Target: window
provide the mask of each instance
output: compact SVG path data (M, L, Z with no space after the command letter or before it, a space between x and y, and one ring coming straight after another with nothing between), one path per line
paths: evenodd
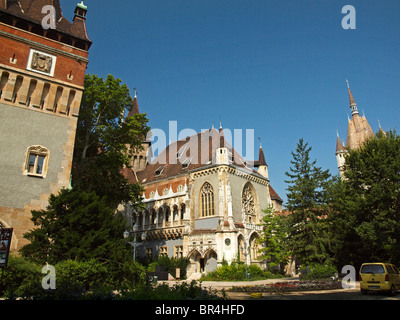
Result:
M246 184L246 185L243 190L242 197L242 209L244 212L246 216L246 222L251 223L255 223L256 213L256 209L254 193L250 184Z
M183 246L175 246L175 258L182 258L183 256Z
M166 247L160 247L159 250L159 256L161 257L166 256L167 258L168 254L168 248Z
M27 151L26 160L24 170L25 175L35 176L45 178L47 174L49 158L49 151L45 147L39 146L30 146Z
M161 175L165 167L165 165L161 166L155 171L156 176Z
M153 248L145 248L145 254L146 258L152 258L153 256Z
M214 214L214 196L213 189L210 183L206 182L201 189L200 195L201 199L201 216L204 217L209 216L213 216Z

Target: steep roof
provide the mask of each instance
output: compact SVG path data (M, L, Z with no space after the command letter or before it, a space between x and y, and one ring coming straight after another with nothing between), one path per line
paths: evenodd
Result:
M347 150L346 147L344 147L340 139L339 134L337 134L336 152L337 153L342 151L346 151Z
M36 24L41 25L43 19L48 13L43 14L42 11L43 7L49 5L55 7L56 19L56 29L57 31L91 43L91 41L88 37L84 18L80 18L74 19L73 23L70 22L63 16L61 8L60 0L27 0L23 1L13 0L0 0L0 13L2 12Z
M134 99L133 99L131 108L128 113L126 117L127 118L128 118L134 115L135 114L139 114L139 109L137 100L137 96L135 95Z
M259 153L259 157L257 161L254 161L254 167L265 166L267 166L267 162L266 162L263 150L261 145L260 144Z
M261 177L252 167L247 165L243 157L232 148L225 138L222 131L218 131L213 128L183 139L174 142L169 145L142 171L137 172L138 182L144 184L180 175L188 174L190 170L195 170L216 164L216 151L221 145L228 149L230 159L229 164L233 165Z

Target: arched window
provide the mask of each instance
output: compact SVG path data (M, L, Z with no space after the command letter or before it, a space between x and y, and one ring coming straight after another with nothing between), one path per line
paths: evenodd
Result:
M39 177L45 178L47 174L48 169L49 157L50 153L49 150L44 147L40 146L32 146L27 149L24 171L24 174Z
M248 183L244 187L242 195L242 209L245 216L244 217L246 222L249 223L256 223L256 209L255 198L252 186Z
M209 216L213 216L214 214L214 194L212 186L207 182L202 186L200 194L201 200L201 216L204 217Z

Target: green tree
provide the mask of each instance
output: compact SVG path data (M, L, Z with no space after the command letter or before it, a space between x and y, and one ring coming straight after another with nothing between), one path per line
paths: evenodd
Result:
M59 194L50 196L47 210L32 211L32 220L36 228L24 235L30 242L21 249L22 255L41 264L47 263L54 264L67 259L86 261L93 259L100 259L105 262L126 261L130 258L130 250L123 238L123 233L126 227L125 221L119 215L115 215L114 209L108 206L106 197L101 198L93 192L89 193L75 188L73 189L62 189Z
M387 261L397 264L400 259L400 138L396 133L391 131L386 134L380 132L373 138L369 140L358 149L352 150L347 154L344 175L344 179L337 182L332 193L332 213L330 217L332 229L335 235L336 242L335 249L335 258L338 265L352 264L358 267L362 263L368 261Z
M261 255L260 259L267 260L268 264L272 269L276 266L286 265L292 253L289 249L287 243L287 235L286 224L287 216L283 214L278 214L270 205L267 209L263 210L264 214L263 219L263 231L259 241L264 246L260 249Z
M329 248L330 247L328 230L326 221L328 196L327 189L332 180L329 170L323 170L319 167L316 167L316 160L310 162L310 152L312 148L301 138L298 143L295 152L292 152L293 159L289 171L284 173L291 179L285 182L289 184L287 190L287 208L290 214L288 216L288 244L295 257L305 264L318 263L326 263L330 258Z
M85 78L83 96L78 120L72 172L72 178L73 186L77 186L81 189L89 192L94 191L101 197L106 196L109 204L115 207L120 203L129 201L135 204L140 203L141 187L137 184L130 184L120 172L125 167L130 167L133 153L140 149L141 145L149 130L145 114L135 114L128 118L123 117L132 106L133 100L126 84L122 84L120 79L116 79L110 74L105 80L95 75L88 74Z

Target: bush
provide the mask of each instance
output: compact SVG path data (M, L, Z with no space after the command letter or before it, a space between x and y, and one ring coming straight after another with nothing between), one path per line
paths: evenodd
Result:
M8 268L5 270L3 282L4 284L0 290L0 295L13 299L18 297L25 299L79 299L93 295L110 298L111 293L115 290L127 291L131 291L135 286L144 284L146 275L144 267L137 263L136 264L128 263L124 264L118 263L109 264L102 263L94 259L87 261L66 260L55 265L56 275L56 290L46 290L42 289L42 280L45 275L41 273L42 267L23 258L10 256Z
M171 287L167 284L161 284L155 287L147 286L139 286L134 290L130 292L126 292L116 298L122 300L218 300L223 299L217 295L217 290L213 289L205 289L201 287L202 286L195 281L192 281L190 284L186 283L179 283Z
M201 281L236 281L247 280L246 271L246 267L244 263L233 261L230 265L224 264L216 269L216 270L208 273L202 276ZM248 265L247 268L247 272L250 273L250 279L256 279L277 278L282 277L282 275L274 274L269 271L263 270L257 265Z
M314 264L315 265L311 265L308 269L301 273L300 278L300 279L305 280L306 279L310 280L315 279L328 279L334 275L337 271L336 267L332 265L328 265Z
M10 255L7 268L4 270L4 274L0 288L0 296L18 296L22 295L25 291L29 291L33 289L38 283L40 284L43 276L40 266L24 258Z
M148 260L143 260L143 264L147 265L147 271L151 272L155 272L156 266L160 266L164 267L165 270L173 276L176 277L176 269L179 268L180 270L180 278L182 279L186 279L187 267L188 266L190 262L189 258L170 258L166 256L161 256L163 257L160 257L156 260L152 261Z

